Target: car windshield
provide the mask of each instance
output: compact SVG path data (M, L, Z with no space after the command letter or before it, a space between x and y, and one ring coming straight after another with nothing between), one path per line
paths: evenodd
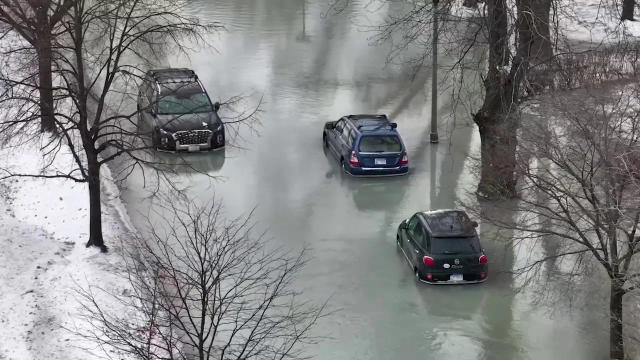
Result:
M208 97L199 87L191 86L185 86L177 88L165 88L158 102L158 114L185 114L211 112L212 110L212 106Z
M481 249L478 237L454 237L450 238L431 238L431 253L436 254L468 254L479 253Z
M389 135L384 136L378 135L376 136L363 136L360 141L359 148L359 152L400 152L402 148L401 142L397 136Z

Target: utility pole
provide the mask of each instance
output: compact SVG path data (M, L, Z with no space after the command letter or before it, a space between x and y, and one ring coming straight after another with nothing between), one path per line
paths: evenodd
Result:
M297 36L296 39L304 42L309 41L309 36L307 36L306 31L306 1L308 0L302 0L302 33Z
M439 0L433 0L433 23L432 50L433 48L432 57L432 100L431 123L430 142L435 144L439 141L437 125L437 99L438 95L437 82L437 72L438 40L438 4Z

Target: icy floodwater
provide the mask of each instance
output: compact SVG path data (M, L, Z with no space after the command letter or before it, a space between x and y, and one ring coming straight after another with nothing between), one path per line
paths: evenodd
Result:
M429 69L414 76L408 64L386 64L389 46L372 46L366 26L395 11L392 7L367 8L355 0L339 16L327 12L327 0L194 0L187 2L194 14L223 23L227 30L209 39L217 49L197 51L169 59L169 65L194 67L214 99L225 99L238 94L249 95L249 106L263 96L261 123L254 131L244 130L224 152L186 156L198 170L221 177L215 183L202 174L184 171L175 179L195 199L208 202L216 194L230 216L245 214L255 207L254 221L277 244L294 250L310 247L312 258L296 283L307 298L328 302L337 313L318 324L317 333L330 338L307 348L309 354L327 360L394 359L603 359L607 355L607 321L601 317L604 307L589 311L577 303L570 310L562 300L532 304L533 295L541 293L536 289L523 293L515 293L516 279L500 270L513 268L526 253L506 248L487 224L481 224L482 241L490 260L490 278L484 285L441 287L416 284L406 262L396 250L394 240L398 223L418 210L453 207L457 198L474 189L475 181L469 170L469 156L477 152L479 140L468 109L461 105L453 118L449 84L444 79L440 99L440 145L429 145L430 83ZM395 119L408 148L411 172L407 177L379 179L354 179L339 172L337 164L322 151L321 137L322 123L353 113L387 113ZM137 173L123 186L123 196L136 227L143 228L152 203ZM552 282L544 286L562 295L562 285ZM477 84L469 83L463 88L472 94Z

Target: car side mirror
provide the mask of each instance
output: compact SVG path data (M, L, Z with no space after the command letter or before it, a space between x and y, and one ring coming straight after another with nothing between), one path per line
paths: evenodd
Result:
M331 122L329 122L325 124L325 129L326 129L330 130L335 129L335 123Z
M478 222L474 221L472 221L471 224L474 228L477 228L478 226Z
M390 125L392 129L396 129L398 125L396 125L398 124L394 122L390 124Z
M216 113L220 108L221 104L219 102L215 102L213 105L213 108Z

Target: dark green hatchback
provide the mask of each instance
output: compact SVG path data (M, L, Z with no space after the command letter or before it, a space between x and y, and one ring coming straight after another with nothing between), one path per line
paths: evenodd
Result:
M408 219L402 221L398 228L396 240L398 248L403 254L412 269L417 280L433 284L456 284L485 282L488 275L488 259L485 254L476 231L477 223L471 220L465 212L460 210L437 210L426 212L417 212Z

